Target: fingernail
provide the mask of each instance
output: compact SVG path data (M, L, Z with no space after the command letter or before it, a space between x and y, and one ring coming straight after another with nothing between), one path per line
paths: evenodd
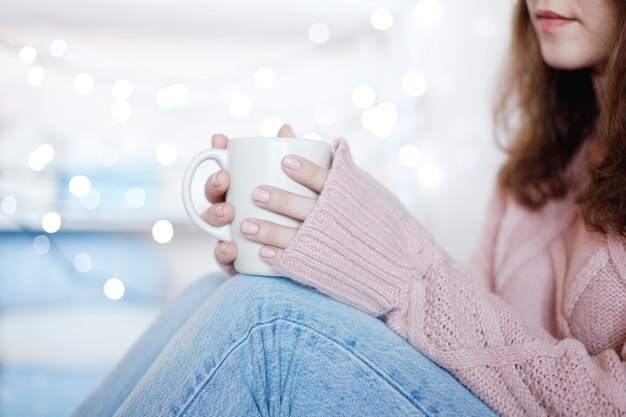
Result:
M220 184L217 177L218 177L218 175L217 173L213 175L211 179L211 183L214 188L217 188Z
M221 245L221 253L224 255L228 255L229 250L228 249L228 245L225 243Z
M292 170L296 170L300 168L302 166L301 165L300 161L290 156L288 156L283 159L283 164L288 168Z
M223 217L223 204L222 206L221 204L216 206L215 211L216 216L221 217Z
M252 196L253 200L259 202L264 203L268 201L270 197L270 193L264 189L258 187L253 191Z
M273 249L265 246L261 248L260 252L261 256L265 257L270 258L274 257L276 255L276 251Z
M257 233L259 228L257 224L247 220L242 223L241 229L243 233L253 235Z

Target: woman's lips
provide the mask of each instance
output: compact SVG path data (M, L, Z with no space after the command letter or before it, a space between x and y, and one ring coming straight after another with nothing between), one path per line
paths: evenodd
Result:
M542 31L547 32L563 26L567 25L576 21L575 19L568 18L560 15L554 12L547 10L538 10L535 14L539 26Z

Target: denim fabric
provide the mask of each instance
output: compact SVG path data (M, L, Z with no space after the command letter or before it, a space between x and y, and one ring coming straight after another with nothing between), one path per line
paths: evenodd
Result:
M379 319L283 277L240 275L227 280L216 276L198 281L173 302L89 398L74 412L74 416L345 416L496 416L493 412L446 371L429 360L407 342L395 334Z

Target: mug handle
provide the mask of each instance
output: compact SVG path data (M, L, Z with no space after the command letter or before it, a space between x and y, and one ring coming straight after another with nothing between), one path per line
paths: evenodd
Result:
M230 226L226 225L219 227L211 225L205 221L197 211L193 204L191 196L191 186L193 177L200 164L207 160L214 160L219 165L221 169L227 169L228 163L228 151L225 149L212 148L201 152L196 155L186 170L183 181L182 192L183 203L186 211L191 220L201 229L220 240L227 241L231 240Z

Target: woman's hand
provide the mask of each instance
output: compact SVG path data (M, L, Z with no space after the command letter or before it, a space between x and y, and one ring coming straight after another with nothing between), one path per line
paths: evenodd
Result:
M284 249L296 233L297 229L261 219L244 219L241 225L241 233L251 241L263 244L259 254L265 261L272 264L280 258ZM252 197L258 206L278 214L289 216L299 221L304 221L314 207L317 199L299 195L277 188L266 185L261 185L254 190ZM233 207L228 203L224 203L224 196L230 184L230 177L227 171L218 171L207 180L205 186L205 193L208 200L214 205L203 214L203 218L212 225L219 226L232 222L235 212ZM321 192L328 175L328 170L306 159L293 155L287 155L282 162L282 169L291 178L297 182L309 188L317 194ZM215 251L216 260L227 267L237 258L237 248L234 242L219 241ZM223 135L214 135L212 139L212 147L227 149L228 139ZM278 132L277 137L296 137L289 125L283 125Z
M202 214L203 219L213 226L219 227L232 222L235 215L234 207L230 204L225 202L225 194L230 185L230 176L227 170L220 170L209 177L205 183L204 189L206 198L213 205ZM215 257L225 270L234 270L233 262L237 255L237 248L234 242L220 240L215 248ZM228 138L222 134L214 134L211 139L212 147L215 148L226 149L228 145Z
M251 241L263 244L260 250L260 255L266 262L273 264L281 257L284 249L295 235L298 228L289 227L265 220L248 218L243 221L241 227L242 234ZM272 212L290 217L302 222L309 214L316 203L317 199L296 194L277 188L266 185L260 185L254 190L252 197L257 205ZM328 175L328 170L304 158L293 155L288 155L282 159L282 169L290 178L314 191L316 194L320 194ZM279 131L278 136L296 137L288 125L283 125Z

